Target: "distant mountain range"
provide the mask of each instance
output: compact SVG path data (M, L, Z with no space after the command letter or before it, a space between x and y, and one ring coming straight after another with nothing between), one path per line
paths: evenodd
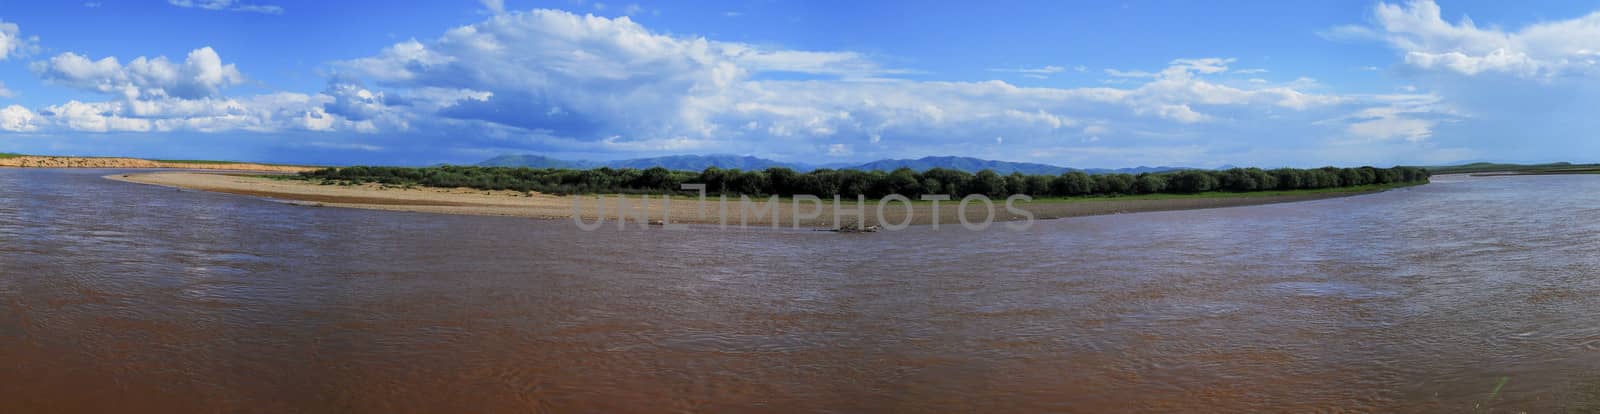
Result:
M557 159L544 156L527 154L519 155L508 155L499 156L480 162L476 166L491 167L519 167L542 168L572 168L576 169L595 168L600 166L588 161L570 161Z
M783 162L751 156L723 155L682 155L608 161L561 160L540 155L524 154L520 155L504 155L480 162L477 166L586 169L603 167L643 169L657 166L673 170L700 171L712 166L724 169L759 170L775 167L788 168L802 172L823 168L890 171L904 166L921 172L933 168L941 168L972 172L988 169L1004 175L1016 172L1027 174L1056 175L1066 172L1081 171L1092 174L1115 173L1127 173L1132 174L1192 169L1181 167L1140 167L1116 169L1077 169L1046 164L987 160L969 157L933 156L916 159L886 159L859 164L839 163L816 165Z
M934 168L941 168L972 172L988 169L1001 174L1008 174L1015 172L1032 175L1057 175L1075 170L1070 168L1044 164L998 161L966 157L944 156L931 156L918 159L891 159L874 161L849 167L849 168L868 171L875 170L889 171L904 167L908 167L917 171L923 171Z

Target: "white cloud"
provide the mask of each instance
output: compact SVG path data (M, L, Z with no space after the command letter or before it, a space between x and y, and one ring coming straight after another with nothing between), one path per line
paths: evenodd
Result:
M324 131L376 132L381 128L396 131L405 130L404 124L379 124L380 119L352 120L327 112L323 107L335 100L331 96L290 93L275 93L244 98L163 99L96 102L70 101L64 104L47 106L38 111L37 124L42 127L85 132L154 132L187 131L211 133L229 131L274 132L290 130Z
M11 105L4 108L0 108L0 130L14 132L26 132L33 131L38 129L38 117L35 113L28 109L19 105Z
M19 56L29 54L36 50L38 41L37 37L22 37L18 24L6 22L0 19L0 61L6 60L13 56Z
M1108 68L1103 71L1110 76L1121 78L1153 78L1158 75L1154 73L1141 71L1124 71Z
M99 102L74 101L39 108L27 125L40 130L54 129L87 132L155 132L178 131L211 132L234 131L270 132L290 130L371 132L409 130L412 118L387 107L388 97L381 92L373 92L354 84L333 83L325 93L311 95L283 92L239 98L223 96L223 88L244 82L244 77L233 64L225 64L213 49L206 47L191 51L182 62L173 62L164 57L137 57L123 66L114 56L95 60L69 52L32 64L32 69L46 82L107 95L110 100ZM419 108L434 108L472 96L464 93L453 97L429 87L395 99Z
M1380 141L1402 139L1408 142L1419 142L1427 140L1433 136L1433 130L1443 121L1466 118L1457 111L1444 104L1441 97L1430 94L1395 94L1368 97L1367 101L1381 105L1366 107L1344 117L1317 122L1321 124L1343 125L1347 136L1355 142Z
M334 83L323 93L335 99L324 107L327 111L357 121L370 119L381 116L388 109L385 103L385 94L381 92L374 92L360 85L351 83Z
M274 5L249 4L241 1L231 0L168 0L168 3L174 6L186 8L196 8L217 11L229 11L246 12L268 14L281 14L285 11L282 7Z
M140 132L146 132L152 130L152 123L147 119L126 117L119 114L122 103L83 103L73 100L64 104L50 106L40 113L73 130L93 132L127 131Z
M1194 123L1206 121L1211 118L1194 111L1186 104L1159 104L1154 107L1154 112L1163 118L1165 118L1184 123Z
M340 76L371 81L387 92L369 91L370 96L324 92L339 99L328 112L357 119L395 91L415 91L425 88L479 91L487 96L438 107L436 112L414 111L411 116L510 127L572 145L651 150L707 145L727 151L759 147L766 151L826 151L829 143L854 142L853 153L912 143L942 145L969 142L971 136L1001 136L1040 140L1069 137L1077 141L1083 120L1121 122L1135 119L1178 126L1227 118L1206 112L1299 111L1346 102L1340 97L1303 92L1304 83L1243 88L1212 82L1205 77L1227 73L1231 58L1177 59L1160 72L1140 72L1148 81L1133 88L1023 88L1004 82L932 82L893 78L907 70L885 68L867 56L848 51L804 51L653 33L627 17L609 18L550 10L495 15L482 22L449 30L435 40L404 40L372 56L336 63ZM995 70L1041 76L1070 69L1054 65ZM763 75L780 72L803 73L813 80L777 80Z
M762 49L743 44L718 42L712 45L720 49L719 53L733 60L733 64L743 70L758 72L791 72L811 74L822 74L863 78L883 75L902 74L909 70L882 68L865 56L852 52L823 52Z
M825 154L848 157L962 154L1014 159L1019 148L1044 149L1027 153L1063 161L1108 154L1146 161L1122 149L1171 146L1185 149L1147 155L1199 159L1210 143L1226 146L1286 133L1302 141L1356 136L1400 142L1425 140L1442 118L1429 106L1400 106L1381 97L1324 94L1314 80L1302 78L1287 83L1247 82L1238 73L1259 73L1259 69L1231 70L1232 58L1173 59L1164 67L1105 71L1127 84L1120 87L1045 88L1020 86L1002 81L968 82L925 81L855 51L802 50L655 33L627 17L610 18L548 10L498 12L475 24L450 29L434 39L401 41L366 57L332 63L335 72L322 92L230 97L225 92L244 81L244 75L209 48L196 49L182 62L143 57L127 63L63 53L32 66L45 81L106 95L105 100L5 110L5 130L261 132L299 131L372 133L372 139L405 131L451 138L427 143L451 151L491 148L536 148L589 153L744 152L796 158ZM382 145L329 138L303 141L324 144L318 148L384 151L415 145ZM994 70L1039 77L1088 68L1047 65ZM1121 149L1084 146L1104 142Z
M4 83L0 81L0 98L8 98L16 96L14 92L6 88Z
M1017 73L1027 77L1042 79L1048 78L1049 75L1060 73L1067 69L1060 66L1048 65L1035 68L992 68L987 70L994 72Z
M1435 120L1410 118L1402 116L1400 112L1389 108L1374 108L1363 111L1360 115L1365 120L1348 124L1347 131L1354 136L1382 140L1400 138L1414 142L1423 140L1432 136L1432 129L1439 122Z
M1224 72L1228 69L1228 65L1236 60L1232 58L1185 58L1181 59L1176 59L1170 63L1175 68L1181 67L1188 71L1204 74L1211 74Z
M363 151L372 152L378 152L386 149L380 146L368 144L315 141L305 145L309 147L322 149L345 150Z
M485 6L485 9L491 12L496 14L500 14L505 12L504 4L504 0L480 0L481 5Z
M1315 82L1303 77L1292 84L1243 89L1202 80L1201 75L1227 72L1227 65L1232 59L1207 58L1203 59L1175 59L1167 69L1153 75L1153 80L1132 91L1130 99L1135 109L1144 113L1153 113L1165 118L1187 123L1202 122L1212 118L1194 110L1190 105L1268 105L1297 110L1303 110L1313 107L1337 104L1345 101L1341 97L1300 92L1300 89L1315 86Z
M209 47L192 50L181 64L172 62L163 56L154 58L138 57L123 66L114 56L95 60L69 52L60 54L46 61L34 62L32 68L42 79L57 84L132 99L155 99L170 97L191 99L216 96L221 88L242 83L245 79L233 64L223 64L219 55Z
M1431 0L1419 0L1402 5L1379 3L1373 11L1377 26L1372 31L1403 54L1403 61L1410 66L1426 70L1441 70L1467 75L1475 75L1488 72L1503 73L1526 78L1546 79L1563 75L1579 75L1590 76L1600 73L1600 43L1600 12L1573 19L1543 22L1529 25L1517 31L1507 31L1497 28L1480 28L1470 18L1464 17L1455 24L1441 19L1441 8Z

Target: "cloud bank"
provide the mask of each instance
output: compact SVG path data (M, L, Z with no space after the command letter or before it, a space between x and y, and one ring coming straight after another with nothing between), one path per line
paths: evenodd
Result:
M480 1L482 21L326 64L326 86L320 91L236 94L250 81L245 72L211 47L199 45L181 59L139 56L129 60L62 52L27 65L43 82L100 97L29 108L13 104L0 109L0 131L30 133L231 132L290 134L301 140L284 146L375 152L408 146L463 157L513 151L641 156L677 153L740 153L812 161L955 154L1097 166L1138 163L1203 165L1264 160L1316 160L1335 153L1358 160L1427 159L1470 156L1470 152L1439 144L1439 130L1481 117L1489 111L1472 105L1450 82L1416 82L1422 87L1395 94L1339 93L1313 79L1270 80L1284 71L1245 67L1231 57L1175 57L1160 67L1107 68L1096 87L1033 87L1001 80L939 81L936 73L888 65L872 54L839 50L802 50L654 31L626 16L606 17L553 10L507 11L502 1ZM1480 28L1469 19L1445 22L1436 3L1420 2L1375 5L1372 25L1335 27L1324 36L1374 40L1395 49L1399 63L1417 76L1498 77L1537 83L1556 83L1594 75L1600 14L1536 24L1514 31ZM999 77L1100 76L1081 66L1042 65L981 70ZM0 60L36 51L36 41L22 38L16 24L0 22ZM282 8L222 0L170 0L177 7L281 14Z

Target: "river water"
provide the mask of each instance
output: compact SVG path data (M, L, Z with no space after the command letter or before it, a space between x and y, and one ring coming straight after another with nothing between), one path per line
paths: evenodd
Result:
M104 180L111 170L0 170L0 412L475 412L508 411L585 412L1236 412L1240 411L1543 412L1600 408L1600 176L1438 177L1434 184L1367 196L1252 207L1075 218L1040 222L1029 230L970 232L955 226L859 235L796 231L580 231L569 221L453 216L293 206L254 198L185 191Z

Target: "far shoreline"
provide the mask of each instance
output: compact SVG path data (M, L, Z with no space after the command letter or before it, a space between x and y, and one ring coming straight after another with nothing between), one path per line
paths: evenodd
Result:
M461 215L515 217L550 220L572 220L573 198L546 194L423 187L405 188L375 184L355 185L324 185L301 181L276 179L244 174L215 172L138 172L103 176L114 181L273 199L294 205ZM1043 199L1019 204L1019 208L1031 212L1036 220L1102 215L1251 206L1318 200L1379 193L1412 185L1358 187L1349 191L1301 190L1264 194L1241 194L1215 193L1156 197L1138 196L1093 198ZM698 203L695 199L674 198L671 205L671 224L717 225L718 202L714 196L707 199L706 218L700 218ZM798 227L813 229L834 229L831 200L824 200L819 218L801 220ZM910 225L934 224L931 204L927 202L912 203ZM954 201L940 202L938 223L943 226L958 226L960 219ZM778 209L777 228L792 228L794 224L790 199L785 198ZM589 222L595 221L595 195L581 196L580 217ZM1025 216L1007 214L1002 200L995 200L995 223L1024 220ZM606 226L616 226L615 195L604 195ZM892 224L906 220L903 207L896 203L885 209L885 219ZM662 218L661 197L651 197L648 220L655 223ZM853 225L854 202L846 199L841 208L847 212L839 223ZM730 199L728 208L729 226L739 225L738 203ZM968 222L982 222L986 216L981 207L967 212ZM773 227L772 217L749 220L750 227ZM877 202L870 200L863 205L868 217L876 217ZM812 205L801 205L801 211L810 212ZM639 196L629 195L630 201L637 203Z
M0 168L47 168L98 169L154 169L177 170L207 170L270 173L294 173L315 170L320 167L306 166L223 161L183 160L154 160L124 157L43 156L36 155L0 154Z

